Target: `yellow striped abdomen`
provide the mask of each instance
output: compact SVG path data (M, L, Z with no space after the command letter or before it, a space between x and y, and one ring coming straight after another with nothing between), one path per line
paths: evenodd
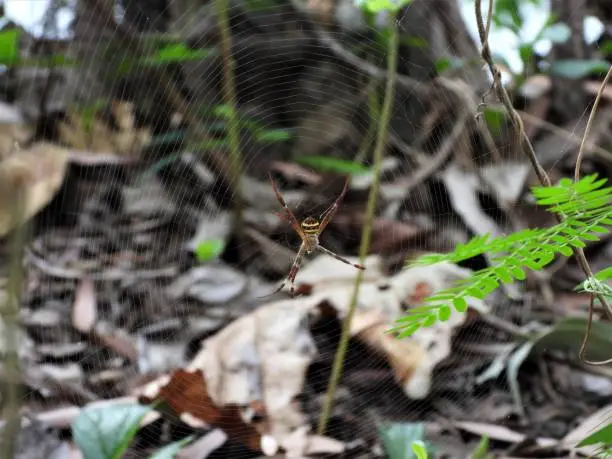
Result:
M318 220L312 217L308 217L302 221L300 225L303 232L307 235L315 235L319 233L320 223Z

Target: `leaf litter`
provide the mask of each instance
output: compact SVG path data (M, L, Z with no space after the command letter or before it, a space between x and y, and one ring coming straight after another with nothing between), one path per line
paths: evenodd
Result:
M526 164L508 160L475 168L466 167L473 148L465 139L482 132L464 117L451 133L439 132L437 124L457 117L451 105L432 96L425 112L393 133L393 155L387 158L372 246L352 328L346 368L332 416L335 425L324 437L313 434L342 320L346 314L355 275L352 269L324 256L307 262L296 279L302 296L290 301L283 292L263 303L255 299L288 269L295 252L288 235L271 212L278 207L262 172L273 169L284 179L287 199L305 213L334 197L326 182L338 179L333 170L356 174L348 197L324 238L340 253L355 253L362 223L365 193L372 181L370 169L344 154L360 141L353 122L365 94L358 86L347 93L351 78L343 65L327 60L320 70L306 66L300 85L321 85L321 95L299 94L300 103L313 108L295 124L304 134L316 125L335 126L310 143L304 135L293 147L299 164L274 159L252 167L241 180L245 204L246 238L237 240L231 230L233 222L215 175L192 155L178 163L169 162L144 178L133 164L149 166L145 151L160 139L136 122L135 105L121 100L109 104L110 124L101 113L66 112L54 141L28 143L33 131L14 107L2 103L0 180L0 236L8 235L17 227L10 217L14 181L27 182L26 217L34 223L41 219L27 253L27 284L21 308L23 338L20 350L28 408L38 421L64 431L91 408L104 405L113 416L120 404L159 401L134 433L140 442L162 425L188 430L181 444L166 433L156 436L150 451L187 458L220 454L230 458L239 444L253 455L378 457L384 442L375 426L411 426L430 443L464 448L486 436L495 453L525 457L565 452L592 453L594 449L574 444L608 419L608 411L595 412L609 394L610 374L601 373L597 385L575 358L584 324L583 310L563 319L573 302L554 291L561 307L555 310L522 292L503 302L498 294L486 303L471 301L466 315L451 314L449 319L400 342L387 332L394 321L435 292L468 275L474 266L441 265L397 271L407 257L466 241L470 234L503 233L515 226L531 226L539 217L530 207ZM608 323L597 322L588 352L592 359L609 357ZM546 280L557 290L573 287L578 276L570 263ZM603 270L609 263L609 244L606 240L592 255ZM563 173L562 148L548 148L542 154ZM547 107L548 91L531 92L532 103ZM425 126L419 136L407 134L406 125ZM483 203L482 194L493 200L502 218ZM437 142L445 137L455 139L453 152ZM65 457L75 445L64 442L56 449ZM594 137L606 139L605 115ZM606 165L595 161L589 167L606 171ZM445 188L446 197L424 190ZM406 164L426 167L407 172ZM453 213L460 217L445 220L439 216ZM175 177L185 178L182 192ZM328 3L319 12L328 17ZM140 454L138 443L129 454ZM321 84L328 77L337 84Z

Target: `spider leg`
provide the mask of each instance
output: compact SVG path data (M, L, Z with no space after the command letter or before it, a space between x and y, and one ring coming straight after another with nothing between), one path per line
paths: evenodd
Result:
M298 272L301 266L302 260L307 248L307 244L303 242L301 245L299 250L290 269L289 273L285 281L283 281L279 287L271 293L260 298L265 298L270 296L282 290L289 281L290 285L290 296L294 298L295 286L295 279Z
M365 270L366 268L362 265L353 263L340 256L329 250L318 244L315 248L326 254L333 257L338 260L346 264L353 266L353 267L361 270Z
M287 279L290 283L290 296L294 298L295 286L295 280L298 272L301 266L302 260L307 249L307 245L304 241L301 245L297 255L295 259L288 275Z
M275 182L269 173L269 179L277 199L281 205L285 213L284 215L276 213L276 214L280 219L284 219L288 221L292 227L298 234L303 241L306 237L302 230L298 220L293 213L289 208L277 187Z
M321 223L319 229L319 234L322 232L331 220L337 211L339 207L341 201L345 195L348 189L349 177L347 176L345 180L344 186L341 193L337 199L333 203L323 214L321 217Z

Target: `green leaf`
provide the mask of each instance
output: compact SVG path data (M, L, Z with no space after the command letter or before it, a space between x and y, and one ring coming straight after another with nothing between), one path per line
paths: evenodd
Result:
M518 380L518 372L523 363L531 353L534 343L530 341L524 343L510 355L507 364L507 370L506 375L508 384L516 406L520 413L524 411Z
M553 328L541 333L535 340L534 352L544 352L554 350L565 352L570 352L577 357L583 339L588 319L584 318L573 317L560 320L555 324ZM591 333L586 351L585 357L590 360L604 360L610 358L610 349L612 349L612 323L600 321L593 321L592 326Z
M526 275L522 269L518 266L509 266L509 268L508 268L514 277L519 280L524 280L526 277Z
M270 129L268 130L264 130L261 132L257 132L256 137L257 141L262 142L279 142L286 141L292 138L292 134L290 131L282 129Z
M261 12L276 8L280 6L279 2L275 0L246 0L244 3L245 9L246 11L255 12Z
M396 13L411 2L411 0L355 0L355 4L360 8L373 13L387 12Z
M426 447L423 441L419 440L418 440L411 442L411 448L415 455L416 455L417 459L427 459L428 455Z
M453 304L457 312L462 313L466 311L468 306L466 299L462 297L457 297L453 299Z
M226 242L222 239L210 239L197 244L194 251L197 257L200 262L204 262L212 260L217 258L222 253L225 248Z
M151 411L153 407L136 404L120 404L99 408L85 407L72 423L72 435L75 442L83 453L85 459L121 459L137 431L144 416Z
M483 111L483 115L489 129L496 135L500 134L504 125L506 121L506 112L504 108L500 106L486 106Z
M414 324L406 325L400 325L396 328L399 333L398 338L402 339L405 338L409 337L422 327L419 323L412 323Z
M560 253L565 256L572 256L573 254L573 252L571 248L567 245L561 245L557 247L557 248Z
M421 326L421 328L427 328L431 326L437 322L437 318L438 319L436 314L433 314L428 316L422 321Z
M11 66L15 65L19 59L19 45L20 31L17 29L11 29L0 32L0 65Z
M571 30L569 26L564 23L560 22L544 28L538 39L549 40L554 43L565 43L571 36Z
M153 454L149 459L173 459L180 450L190 442L193 440L194 436L189 436L184 439L171 443L160 449Z
M188 47L183 43L178 43L165 46L156 52L153 56L144 58L140 60L141 63L147 65L162 65L176 62L180 62L203 59L210 57L216 51L212 49L193 49Z
M435 63L435 69L438 74L442 73L447 70L460 69L465 65L465 60L457 57L445 57L438 59Z
M419 423L394 423L392 424L383 424L379 429L379 434L382 440L383 446L387 456L390 459L412 459L417 457L411 447L412 443L416 441L423 441L425 432L423 424Z
M577 444L578 447L600 444L598 443L602 443L606 446L612 445L612 423L610 423L590 435Z
M495 274L505 283L509 283L513 282L513 278L510 270L502 266L498 267L495 267L494 270Z
M472 454L471 459L485 459L487 456L488 451L489 447L489 439L487 435L484 435L479 442L476 448Z
M438 317L440 321L447 321L450 317L452 313L451 307L444 305L442 306L441 306L438 312Z
M299 164L311 167L314 169L322 171L332 172L358 175L370 173L370 168L364 166L358 162L345 160L331 157L319 156L299 156L294 158L294 161Z
M600 271L595 274L594 275L595 278L600 281L606 281L612 279L612 266L609 267L604 269Z
M571 79L581 79L593 73L603 73L607 71L610 65L606 60L588 59L584 60L578 59L555 60L550 66L550 72L552 75Z
M521 59L521 60L526 66L530 66L534 55L534 49L533 45L531 43L527 44L524 44L520 46L519 47L519 55Z

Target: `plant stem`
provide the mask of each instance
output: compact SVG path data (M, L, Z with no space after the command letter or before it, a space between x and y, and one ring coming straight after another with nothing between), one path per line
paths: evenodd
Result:
M395 21L395 16L393 13L390 18L390 24L391 32L387 60L387 77L385 91L385 95L381 112L373 160L373 179L368 199L361 241L359 254L362 265L368 255L379 188L382 165L385 150L388 128L390 122L393 102L397 67L399 35ZM359 269L355 282L354 288L348 310L344 320L342 332L333 365L325 401L318 426L318 435L324 435L331 412L335 394L342 372L345 355L348 347L351 324L356 308L359 289L363 279L364 271Z
M22 267L25 242L25 229L22 224L24 220L24 186L18 186L12 214L13 218L17 223L13 225L14 229L14 237L10 248L9 277L6 292L6 296L1 315L4 327L4 334L3 338L5 350L4 371L6 379L2 389L3 415L5 422L1 435L0 452L2 458L10 459L14 457L15 447L21 424L19 410L21 375L18 354L18 327L23 270Z
M217 18L221 36L221 46L223 65L223 91L225 103L229 107L228 128L228 136L230 159L230 169L232 189L234 196L236 224L236 231L240 234L242 227L242 196L240 192L241 164L242 166L239 125L237 115L237 100L235 88L235 62L232 55L232 40L229 21L229 14L230 4L229 0L215 0L215 6Z

